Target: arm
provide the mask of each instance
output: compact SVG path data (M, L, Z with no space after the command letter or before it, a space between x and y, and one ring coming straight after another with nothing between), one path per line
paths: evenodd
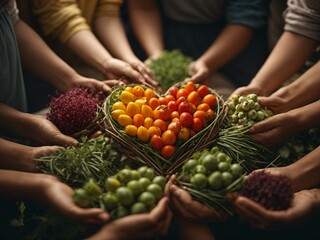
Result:
M84 221L90 223L105 223L108 219L108 214L101 209L96 208L86 209L81 208L76 205L73 200L72 197L73 190L68 186L60 182L54 177L43 174L37 174L4 170L0 170L0 195L1 197L17 199L26 199L35 201L54 207L57 211L66 216Z
M130 20L132 25L133 32L134 32L138 40L146 52L149 58L156 58L160 56L164 48L161 17L158 9L157 0L129 0L128 4Z

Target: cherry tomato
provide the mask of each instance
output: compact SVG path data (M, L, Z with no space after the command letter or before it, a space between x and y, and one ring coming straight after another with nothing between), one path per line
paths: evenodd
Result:
M144 88L138 85L137 85L133 87L132 92L136 97L140 98L145 96L145 92Z
M164 146L161 150L161 154L164 158L168 159L173 156L175 151L175 147L171 145L168 145Z
M209 123L213 121L215 117L215 112L211 109L209 109L206 113L206 119L207 123Z
M157 127L162 131L160 132L164 132L167 128L167 124L164 120L160 119L156 119L156 121L155 119L153 125Z
M176 98L179 99L181 97L185 97L186 99L189 94L189 91L185 89L179 89L177 93Z
M126 107L124 103L122 102L117 102L113 104L112 107L112 111L117 110L121 110L125 111L126 109Z
M148 117L152 118L152 119L154 118L154 114L152 108L150 106L146 105L142 105L141 108L141 113L145 118Z
M144 95L147 99L148 100L149 100L154 97L155 97L155 94L153 89L149 88L144 91Z
M180 114L179 121L180 119L181 126L186 127L191 127L193 123L193 118L191 114L187 112L182 112L184 113Z
M176 101L176 98L172 95L167 95L166 94L165 99L167 99L168 104L170 101Z
M197 110L201 110L205 112L210 109L210 106L206 103L202 103L197 106Z
M137 135L138 139L144 142L147 142L149 139L149 133L147 129L145 127L141 126L139 127L138 127L137 131Z
M195 105L196 106L198 106L200 104L201 100L199 95L197 91L192 91L188 96L187 98L188 102L189 102Z
M135 116L135 115L140 113L140 108L138 104L134 102L129 102L126 107L126 113L130 116L132 117Z
M207 86L205 85L201 85L197 90L197 91L199 94L199 96L203 98L204 97L208 94L209 94L209 91Z
M159 135L160 136L161 135L161 131L159 127L153 126L151 126L148 130L150 138L151 137L154 135Z
M118 118L117 120L120 125L124 127L128 125L132 125L133 124L133 120L132 119L129 115L125 114L121 114Z
M168 101L165 97L161 96L160 98L159 96L160 105L167 105L168 103Z
M161 119L165 121L170 120L171 116L171 110L167 107L169 106L163 105L161 105L155 109L154 112L154 117L157 119Z
M151 147L156 150L161 150L161 149L163 145L162 138L158 135L153 135L151 138L150 143Z
M153 119L149 117L148 117L144 119L144 123L143 126L148 129L152 126L153 126Z
M184 87L184 89L188 90L189 93L191 93L191 92L196 90L195 83L190 81L186 83Z
M179 114L178 111L173 111L171 114L171 120L175 118L179 118Z
M186 97L182 97L178 98L176 102L177 106L178 107L181 103L186 101Z
M190 132L189 128L183 127L179 130L181 131L178 133L178 139L185 141L187 141L190 137Z
M144 124L145 119L143 115L141 114L135 114L133 118L133 124L137 127L143 126Z
M176 87L171 87L169 91L170 95L174 96L175 98L179 89Z
M157 98L154 97L150 99L148 103L148 104L153 110L157 108L159 105L160 107L160 100Z
M134 125L128 125L125 127L125 131L129 136L134 137L137 135L137 127Z
M168 125L167 129L172 131L176 134L178 134L180 130L181 126L180 122L172 122Z
M174 144L176 141L176 134L171 130L167 130L163 132L161 137L162 139L163 144L166 145L174 145Z
M206 112L201 110L197 110L193 115L193 118L199 118L202 122L204 127L205 125L206 127L207 122L206 117Z
M168 105L168 107L171 111L172 112L177 110L177 106L176 101L169 101L167 107Z
M211 107L209 108L214 108L216 105L217 101L216 96L212 94L207 94L209 95L204 96L202 100L202 103L206 103Z
M202 130L203 128L203 124L202 120L201 120L198 118L193 118L193 121L192 130L196 132L196 133Z

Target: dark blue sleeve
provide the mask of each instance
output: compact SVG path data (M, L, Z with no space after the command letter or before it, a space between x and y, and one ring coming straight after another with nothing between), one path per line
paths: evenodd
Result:
M269 12L269 6L270 0L227 0L226 15L226 19L227 23L232 23L244 25L254 29L257 29L265 25L266 25Z

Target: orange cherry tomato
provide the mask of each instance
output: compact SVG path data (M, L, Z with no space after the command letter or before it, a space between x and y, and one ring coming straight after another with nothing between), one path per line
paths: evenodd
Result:
M176 101L176 98L172 95L166 95L165 98L169 104L170 101Z
M155 97L155 94L153 89L149 88L144 91L144 96L145 96L147 100L149 100L154 97Z
M161 151L161 155L165 158L168 159L174 155L175 151L175 147L171 145L167 145L163 147L162 147Z
M179 114L178 111L173 111L171 114L171 120L175 118L179 118Z
M190 132L189 128L183 127L179 130L181 131L178 133L178 139L185 141L187 141L190 137Z
M194 118L193 121L192 130L196 133L202 130L203 128L203 124L202 120L198 118Z
M197 106L197 110L201 110L205 112L210 109L210 106L206 103L202 103Z
M171 87L169 91L170 95L175 96L173 97L178 98L176 96L179 89L176 87Z
M154 112L154 117L157 119L161 119L165 121L170 120L171 116L171 112L172 113L170 109L169 109L167 105L161 105L155 109Z
M163 146L162 138L158 135L153 135L151 138L150 143L151 147L156 150L161 150Z
M191 93L191 92L196 90L195 83L190 81L186 83L184 87L184 89L188 90L189 93Z
M202 122L204 127L207 123L206 116L206 112L201 110L197 110L193 115L193 118L199 118Z
M159 96L160 105L167 105L168 103L168 101L165 97L161 96L160 98Z
M161 137L162 139L163 144L166 145L174 145L174 144L176 141L176 134L171 130L167 130L163 132Z
M197 91L192 91L189 95L188 94L187 101L195 105L196 106L198 106L200 104L201 100L199 95Z
M133 87L132 92L136 97L140 98L145 96L145 92L144 88L138 85L137 85Z
M168 125L167 129L173 131L176 135L180 132L181 126L180 122L172 122Z
M185 89L179 89L176 96L176 99L179 99L181 97L185 97L186 99L189 94L189 91Z
M209 109L206 113L206 119L207 123L210 123L214 120L215 116L215 112L211 109Z
M148 103L148 104L153 110L157 108L159 105L160 107L160 100L157 98L154 97L150 99Z
M205 96L204 96L202 100L202 103L206 103L211 107L209 108L214 108L216 106L217 102L216 96L213 94L209 94Z
M207 86L205 85L201 85L197 90L198 93L201 98L205 97L208 93L209 95L209 91Z
M161 135L161 131L159 127L153 126L152 126L148 129L149 133L149 136L152 137L154 135L159 135L160 136Z
M155 121L154 119L153 126L159 127L158 128L162 131L160 132L164 132L167 128L167 124L164 120L160 119L156 119Z
M181 96L183 97L177 98L176 105L177 103L177 106L178 108L181 103L186 101L186 97L185 97Z
M133 124L137 127L144 126L144 123L145 119L143 115L141 114L135 114L133 118Z

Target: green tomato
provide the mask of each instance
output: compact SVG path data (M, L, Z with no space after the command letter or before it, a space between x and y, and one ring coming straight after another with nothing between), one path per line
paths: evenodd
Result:
M85 189L79 188L81 189L78 189L74 190L73 194L73 198L76 204L80 206L81 207L85 208L90 206L91 204L91 198L88 193Z
M120 181L117 179L113 177L110 177L106 179L105 184L105 189L110 192L115 192L117 188L119 188L121 185Z
M154 206L156 202L156 198L155 197L152 193L148 192L144 192L139 196L138 201L143 203L149 208L153 207Z
M127 169L121 169L123 170L119 170L121 171L116 175L120 182L123 182L121 183L125 184L131 180L131 170Z
M137 180L141 178L139 177L141 177L139 172L136 170L131 170L131 176L132 180Z
M215 171L217 169L218 163L217 157L213 154L207 154L203 159L202 163L205 168L210 171Z
M231 165L230 170L233 176L236 178L242 175L243 170L240 164L235 164L237 163Z
M149 192L153 194L156 199L157 200L158 200L162 197L163 193L163 191L161 187L162 186L160 186L157 184L154 183L150 184L147 188L147 192Z
M131 214L140 214L148 212L148 208L147 207L144 203L140 202L137 202L133 204L131 208Z
M126 187L129 189L130 189L134 196L136 196L140 194L143 190L141 185L138 180L132 180L128 182Z
M197 165L195 168L195 172L197 173L201 173L205 174L207 171L207 169L202 165Z
M90 195L95 198L96 197L98 197L102 192L99 186L93 179L89 179L89 181L85 183L84 187L83 187L87 192Z
M147 188L151 183L150 179L145 177L143 177L138 180L143 190L143 191L147 189Z
M189 160L185 163L184 168L186 171L190 173L191 172L192 172L195 167L198 163L196 160L192 159Z
M225 162L227 159L227 155L225 153L221 152L220 151L217 155L217 158L218 162Z
M198 173L193 176L192 176L190 181L193 186L197 189L204 189L207 185L208 180L206 176L205 175L201 173Z
M220 162L218 163L218 167L219 171L224 172L222 171L227 171L229 169L230 165L227 161L223 161L225 162Z
M116 195L119 202L121 204L125 206L128 206L132 204L134 200L134 196L131 190L125 187L121 187L116 190Z
M162 176L156 176L153 180L152 182L159 185L163 189L165 188L166 182L165 178Z
M224 171L226 172L222 172L222 176L223 186L226 187L230 185L233 181L233 176L230 172Z
M116 210L115 216L117 220L118 219L129 215L129 211L124 207L123 206L119 206Z
M216 171L214 172L208 177L208 181L210 186L213 190L220 190L223 186L223 182L222 175L220 171Z
M102 201L106 210L110 212L111 211L117 207L118 203L117 197L113 194L112 194L107 193L102 196Z
M212 149L210 151L211 154L215 154L219 152L219 148L216 146L212 147Z

